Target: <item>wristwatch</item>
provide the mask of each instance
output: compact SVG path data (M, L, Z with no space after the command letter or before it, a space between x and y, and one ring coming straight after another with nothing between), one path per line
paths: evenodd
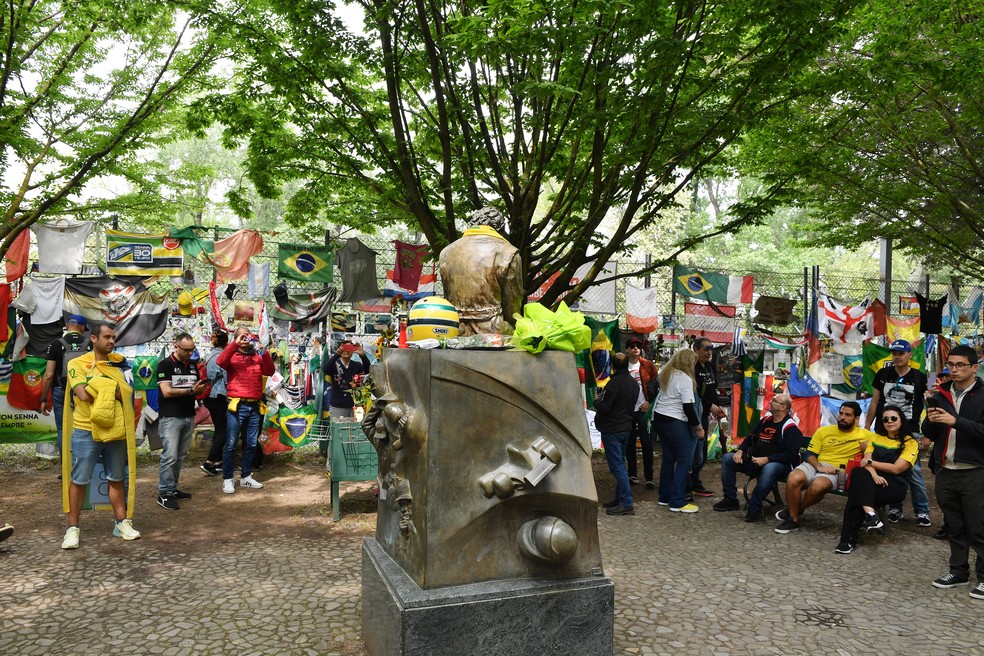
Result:
M873 461L870 457L867 461L865 466L872 466Z

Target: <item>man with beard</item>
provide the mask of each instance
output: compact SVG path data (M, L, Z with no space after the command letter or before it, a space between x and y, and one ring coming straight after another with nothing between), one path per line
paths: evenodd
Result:
M863 452L867 442L874 436L871 432L858 426L858 421L862 413L861 407L857 402L849 401L841 405L836 426L823 426L815 432L807 449L805 460L788 475L786 486L786 509L780 510L775 516L782 522L775 529L776 533L785 534L798 529L802 511L818 502L836 486L838 469L846 465L854 456Z

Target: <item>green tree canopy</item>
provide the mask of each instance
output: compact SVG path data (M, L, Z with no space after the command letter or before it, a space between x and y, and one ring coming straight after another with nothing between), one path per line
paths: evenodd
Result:
M181 3L164 0L73 0L35 0L31 2L8 2L0 16L0 181L0 201L5 212L0 229L0 258L16 236L42 218L61 215L86 216L108 210L107 202L78 195L85 185L98 176L132 176L135 153L166 139L167 113L177 108L185 95L198 91L221 50L214 35L200 29L182 8L196 7L195 3Z
M887 0L870 0L857 14L851 30L830 51L810 80L812 89L829 89L828 93L807 93L789 105L787 113L750 137L743 150L752 165L748 169L761 175L774 186L783 188L781 197L813 205L810 238L819 244L851 246L878 236L892 238L897 246L933 266L946 265L980 276L984 271L984 40L984 13L978 0L928 0L900 3Z
M577 295L593 282L600 267L674 206L677 193L708 165L726 166L733 143L749 129L781 111L798 90L799 74L823 52L857 2L849 0L637 3L602 0L496 0L477 2L358 0L365 16L364 31L349 31L325 0L253 0L248 13L209 16L213 29L232 35L238 71L231 90L202 97L193 105L192 126L201 129L215 121L224 123L228 142L247 142L246 168L259 193L274 196L285 180L304 181L288 203L288 221L330 220L362 227L396 219L417 226L436 251L458 236L456 220L489 203L499 206L509 218L508 239L523 252L528 290L559 274L543 301L551 303L566 289ZM736 207L728 220L652 262L654 269L709 234L719 234L759 219L767 202ZM570 279L584 262L596 262L591 274L574 286ZM613 226L610 236L598 233L606 216Z

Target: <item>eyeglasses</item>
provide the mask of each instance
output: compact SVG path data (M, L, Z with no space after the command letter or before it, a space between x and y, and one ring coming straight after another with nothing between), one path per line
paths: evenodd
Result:
M181 347L176 345L175 349L186 353L190 353L194 351L194 347L188 348Z
M946 367L951 370L956 369L960 369L972 366L976 366L976 363L958 362L947 362Z
M900 421L900 418L896 416L884 416L880 419L882 419L883 423L895 422Z

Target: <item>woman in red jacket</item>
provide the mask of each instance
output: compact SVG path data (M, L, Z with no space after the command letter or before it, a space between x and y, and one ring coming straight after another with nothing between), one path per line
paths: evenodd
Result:
M259 489L264 486L252 476L251 472L262 419L263 377L274 374L274 363L269 353L257 344L256 340L246 328L238 328L234 340L216 358L216 363L228 373L227 392L228 403L226 440L223 455L223 492L229 494L235 493L234 476L234 454L241 426L247 427L241 463L240 487Z

